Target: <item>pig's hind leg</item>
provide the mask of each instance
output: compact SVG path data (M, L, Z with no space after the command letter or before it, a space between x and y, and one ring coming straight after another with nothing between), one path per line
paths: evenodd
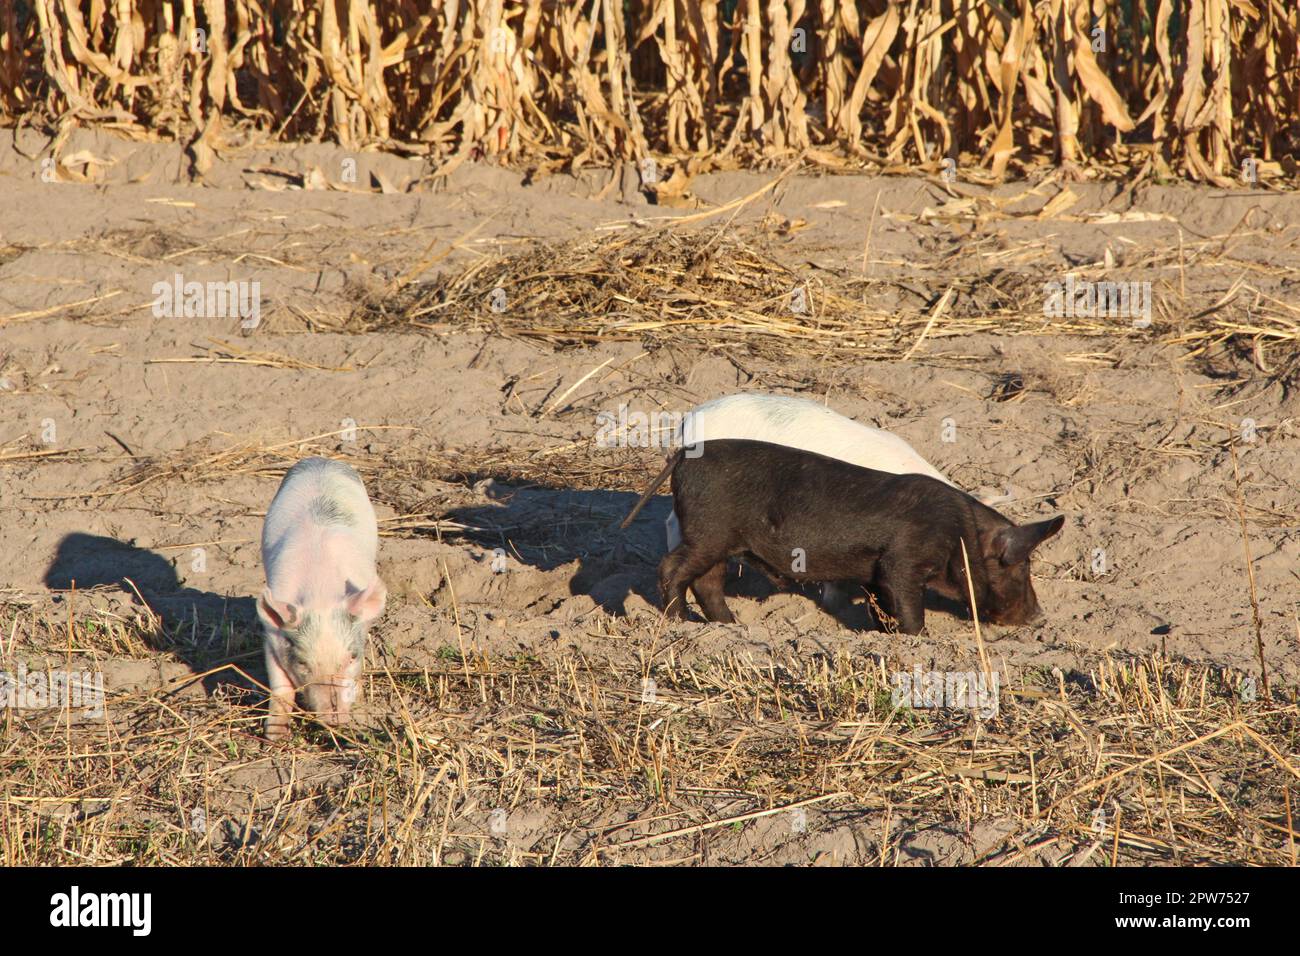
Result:
M735 619L725 602L724 591L727 563L725 559L715 564L692 583L691 589L700 605L707 620L712 622L733 623Z
M686 590L688 586L694 587L698 578L711 571L721 559L725 571L725 556L718 558L692 549L689 544L683 544L664 557L659 566L659 586L665 615L684 620L688 618ZM708 583L703 586L708 594Z
M686 605L686 587L688 582L681 572L684 557L680 546L667 554L661 561L658 572L660 596L663 609L666 616L685 620L687 616Z

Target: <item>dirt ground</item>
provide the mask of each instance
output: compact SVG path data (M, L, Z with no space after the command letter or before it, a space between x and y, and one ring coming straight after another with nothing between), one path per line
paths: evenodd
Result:
M520 173L466 163L447 183L428 183L414 160L306 146L230 154L202 185L175 182L179 151L85 134L91 182L44 181L37 135L2 133L0 164L0 670L70 666L104 673L106 716L5 710L0 777L7 862L248 862L861 864L1283 862L1293 859L1300 651L1300 298L1300 197L1290 193L1108 183L1011 183L992 191L928 180L796 174L740 207L670 226L755 193L778 173L723 172L696 179L684 209L659 208L605 171L526 182ZM932 608L921 637L877 631L860 603L837 619L803 594L778 593L738 566L728 593L738 624L664 623L653 590L669 500L663 496L625 533L616 526L662 460L660 449L596 447L597 415L678 410L741 389L802 395L901 436L964 489L997 497L1016 521L1065 514L1065 530L1039 550L1033 573L1046 621L1023 628L982 627L988 659L1009 689L994 721L947 709L901 715L886 704L893 672L980 668L974 627L964 614ZM379 302L546 244L689 232L705 241L739 233L795 275L860 290L863 307L886 317L872 348L841 348L830 338L657 329L643 334L612 310L603 333L576 345L520 332L506 307L366 324ZM259 524L285 466L313 452L350 460L364 476L381 520L380 570L391 600L373 635L358 729L338 740L305 723L289 745L259 738L261 662L252 597L260 591ZM1149 328L1120 319L1103 332L1040 315L1044 283L1098 274L1152 284ZM262 320L155 316L153 287L180 273L186 281L259 281Z

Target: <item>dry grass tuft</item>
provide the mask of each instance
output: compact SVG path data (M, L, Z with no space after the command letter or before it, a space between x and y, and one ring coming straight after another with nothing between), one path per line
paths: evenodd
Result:
M779 246L760 224L694 231L655 229L551 243L535 242L516 253L478 255L470 264L366 301L351 320L355 331L414 328L434 332L478 330L565 347L607 341L637 341L652 347L669 343L722 344L779 358L794 353L907 359L928 341L977 333L1130 337L1190 347L1192 357L1231 343L1267 356L1282 370L1292 368L1300 351L1300 310L1237 280L1225 296L1177 296L1159 283L1152 285L1150 327L1140 329L1126 316L1044 316L1046 277L1059 283L1063 277L1033 267L1038 249L994 251L972 262L970 246L956 243L952 254L914 267L932 270L940 292L920 298L912 279L873 278L803 262L797 267L785 265ZM1128 266L1147 275L1191 253L1202 273L1235 265L1210 251L1221 237L1210 237L1189 253L1158 248ZM1101 262L1074 270L1078 280L1106 282L1109 269ZM881 309L882 290L905 293L917 306Z

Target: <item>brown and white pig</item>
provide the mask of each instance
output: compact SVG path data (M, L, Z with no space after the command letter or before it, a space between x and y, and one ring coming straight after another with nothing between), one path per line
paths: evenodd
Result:
M1030 555L1038 545L1062 529L1063 516L1019 526L967 494L926 474L889 474L787 446L746 440L714 439L697 446L698 458L679 448L623 523L625 527L671 473L674 507L681 524L681 542L660 562L659 585L666 614L686 618L686 590L690 586L709 621L734 621L724 599L723 584L728 557L743 557L777 579L811 582L856 581L872 590L905 633L919 633L924 625L926 587L968 605L971 591L981 620L1010 625L1028 624L1042 615L1030 577ZM966 559L970 567L970 586L965 575Z
M757 441L800 449L878 471L899 474L923 474L950 485L954 484L900 437L887 431L862 424L836 412L821 403L798 397L754 392L728 395L705 402L686 414L675 438L679 446L700 445L716 439L739 439ZM675 512L671 512L666 522L667 546L670 552L680 543L679 521Z
M368 628L381 615L386 603L386 587L376 574L377 524L374 511L361 479L349 465L313 456L296 463L286 474L267 512L262 535L262 555L267 584L256 606L265 634L264 649L271 693L265 735L272 739L287 737L296 694L301 691L308 711L325 724L335 726L347 723L358 690Z
M709 440L734 439L758 441L807 451L878 471L899 474L923 474L949 485L953 483L899 436L855 421L816 401L799 397L753 392L745 392L720 397L701 404L686 414L675 437L677 445L706 447ZM822 604L830 610L844 603L848 597L833 581L821 584ZM681 541L678 514L673 510L666 521L667 549L672 552Z

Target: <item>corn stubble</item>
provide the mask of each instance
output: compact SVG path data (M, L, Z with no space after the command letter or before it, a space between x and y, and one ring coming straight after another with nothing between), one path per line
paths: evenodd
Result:
M826 165L941 166L946 157L1000 178L1009 168L1056 162L1068 173L1097 161L1228 185L1249 158L1269 173L1293 173L1300 100L1300 9L1279 0L855 0L591 0L587 3L495 0L382 0L178 0L29 0L0 9L0 124L46 119L65 131L79 124L106 125L139 137L184 138L201 173L235 125L294 140L332 139L346 147L391 146L431 156L445 173L467 158L487 156L541 170L661 158L705 166L764 165L803 152Z

